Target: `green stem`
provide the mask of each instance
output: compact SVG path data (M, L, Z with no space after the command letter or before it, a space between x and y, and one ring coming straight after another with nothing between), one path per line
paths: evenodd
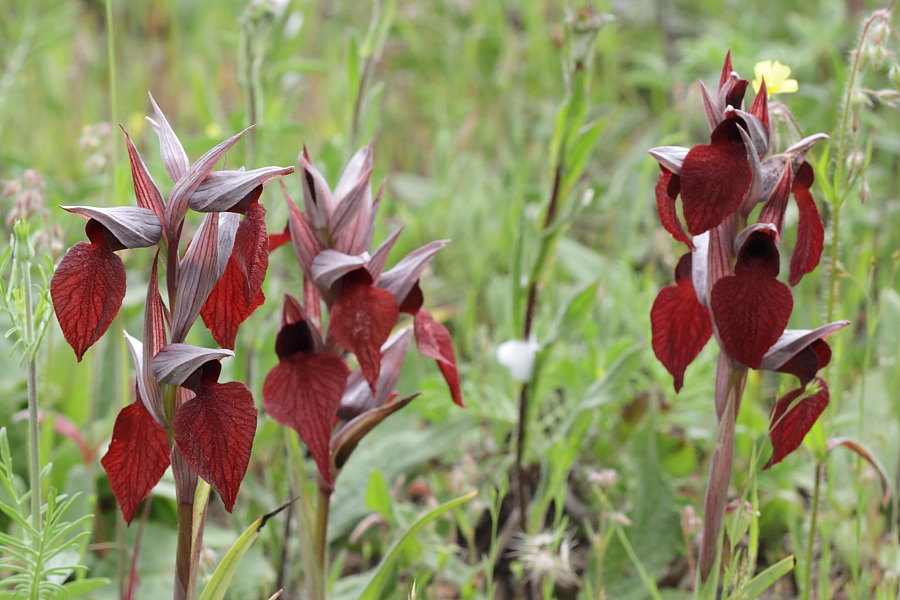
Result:
M804 585L801 591L801 600L807 600L811 597L814 549L820 501L822 472L824 467L824 463L817 463L815 467L815 475L813 492L811 500L811 511L809 532L807 542L805 562Z
M32 526L37 533L34 539L34 544L39 544L42 527L41 512L41 502L42 498L40 472L41 470L39 428L39 413L36 357L38 349L35 345L34 310L30 260L16 260L20 273L20 281L25 297L23 309L23 326L20 333L27 362L27 397L29 420L28 439L29 453L30 501ZM25 238L21 243L27 244L27 232Z
M40 474L41 467L40 460L40 450L39 431L36 359L32 358L28 362L27 386L29 422L28 439L30 462L31 515L32 527L39 533L35 537L35 543L39 541L42 528L41 509L41 502L42 496Z
M318 489L318 496L315 527L315 549L317 561L318 572L309 579L314 583L310 591L312 600L325 600L325 582L327 578L328 560L327 531L330 508L330 502L331 492L320 485Z
M117 113L118 100L117 89L117 76L116 72L114 22L112 4L112 0L105 0L105 16L107 31L107 56L109 76L109 87L110 119L113 126L118 122ZM112 147L110 153L112 167L111 171L113 199L119 198L119 153Z

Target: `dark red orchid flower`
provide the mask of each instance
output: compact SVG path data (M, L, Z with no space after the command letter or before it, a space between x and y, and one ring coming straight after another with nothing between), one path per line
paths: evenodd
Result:
M267 167L248 171L212 170L244 132L223 141L192 164L164 114L150 97L157 118L150 121L159 138L163 162L174 186L165 200L130 138L125 134L138 207L63 207L87 219L86 232L90 243L80 242L65 255L51 280L51 296L62 331L80 361L86 350L106 332L125 298L125 266L115 252L125 249L157 246L148 281L142 341L125 333L136 369L136 401L122 409L116 421L109 450L102 462L126 521L131 520L139 503L148 495L170 463L184 464L220 493L227 510L231 510L245 472L256 427L256 409L251 393L241 382L218 383L219 359L234 354L229 350L199 348L184 343L188 332L200 314L222 348L233 348L239 325L263 302L262 287L268 262L268 242L260 196L264 183L293 171L293 167ZM189 210L206 213L183 252L180 244ZM164 267L169 306L162 299L158 273ZM191 484L177 485L182 500Z
M789 287L777 279L780 271L780 244L788 200L793 195L800 213L797 241L791 257L789 283L794 285L818 264L824 237L821 220L810 192L814 175L805 157L812 145L828 136L817 134L806 138L779 154L767 156L771 138L765 86L761 87L748 112L743 111L743 97L748 83L733 72L729 53L724 64L718 90L714 94L702 86L704 102L712 133L710 143L687 148L668 146L650 150L662 170L655 190L660 219L666 231L692 251L678 262L676 285L662 289L651 310L654 352L674 377L676 392L682 387L684 372L714 332L721 349L739 363L750 368L768 368L763 359L785 332L794 305ZM811 381L812 349L801 350L805 382ZM755 225L745 225L756 206L762 205ZM814 340L822 355L828 350L822 336ZM847 323L840 322L826 326L828 334ZM675 203L681 198L683 225Z
M774 454L764 468L771 467L797 448L828 402L828 387L816 374L830 359L830 349L824 338L849 323L840 320L809 331L786 330L794 304L790 287L779 280L784 217L790 196L794 196L800 215L795 245L790 260L789 284L795 285L818 265L825 233L811 192L813 170L805 158L812 145L828 136L818 134L805 138L779 154L769 155L772 139L766 88L762 84L748 111L743 110L747 82L734 73L730 53L726 57L715 93L700 84L711 135L709 143L687 148L664 146L649 151L662 168L655 191L660 221L667 232L690 249L676 267L675 285L662 288L651 309L652 345L656 356L673 376L676 393L682 388L685 369L698 355L710 337L715 336L720 352L716 382L716 413L720 421L705 509L705 528L700 555L701 574L706 578L716 555L716 543L727 499L735 422L748 369L767 369L796 375L801 386L778 400L772 412L770 430ZM756 212L755 224L748 222Z
M280 361L267 376L262 393L266 410L278 422L295 429L309 448L318 468L322 488L330 492L338 471L360 438L379 422L412 400L412 396L396 401L394 391L411 332L421 353L435 359L448 385L453 402L463 405L452 341L448 330L424 309L419 279L446 241L432 242L410 253L389 270L384 271L387 258L401 231L395 232L369 254L381 189L373 196L370 187L372 168L371 150L366 146L354 155L333 192L304 149L300 157L304 211L286 194L290 216L287 231L268 237L270 250L290 239L304 275L304 302L286 296L281 327L275 347ZM413 316L413 327L391 336L403 312ZM353 369L345 362L346 353L353 353L357 367ZM322 329L321 307L328 309L327 329Z

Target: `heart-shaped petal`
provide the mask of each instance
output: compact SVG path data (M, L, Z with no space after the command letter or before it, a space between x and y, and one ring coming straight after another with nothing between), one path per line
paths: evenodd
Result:
M752 171L743 139L739 131L740 117L731 117L719 124L713 132L711 144L694 146L686 155L681 170L681 193L684 215L689 233L697 235L718 226L726 217L739 209L752 183Z
M692 255L688 253L681 257L675 273L676 285L663 288L658 295L651 309L652 346L658 359L674 377L674 388L677 393L683 385L683 376L686 368L696 357L712 335L712 324L708 310L699 302L692 283Z

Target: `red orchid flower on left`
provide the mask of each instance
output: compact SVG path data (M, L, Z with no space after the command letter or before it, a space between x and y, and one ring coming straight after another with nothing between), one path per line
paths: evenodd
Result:
M179 499L191 496L198 474L220 493L227 510L231 510L247 467L258 415L250 390L240 382L218 383L221 357L231 356L238 327L263 301L262 284L269 263L264 208L259 201L264 183L292 172L294 167L271 166L250 170L212 170L247 130L224 140L191 164L178 138L151 96L156 119L148 118L159 139L163 163L174 185L165 200L127 132L124 137L130 160L137 207L62 207L85 218L88 242L80 242L68 250L51 280L51 297L62 333L80 361L88 349L105 334L122 305L126 289L126 268L116 252L126 249L157 247L148 278L142 341L125 333L136 369L136 401L122 409L116 420L108 452L101 461L125 520L130 523L140 502L149 494L171 462L174 466ZM190 329L200 315L222 349L201 348L184 343ZM189 210L206 214L182 253L180 247ZM163 300L158 279L162 262L168 303Z

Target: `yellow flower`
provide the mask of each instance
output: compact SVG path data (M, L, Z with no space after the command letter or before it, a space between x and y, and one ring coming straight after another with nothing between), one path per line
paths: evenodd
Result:
M791 68L776 61L760 61L754 67L754 73L755 77L752 82L753 90L758 93L762 80L765 79L766 86L769 96L780 93L792 93L798 91L798 84L797 80L789 78L791 73Z

